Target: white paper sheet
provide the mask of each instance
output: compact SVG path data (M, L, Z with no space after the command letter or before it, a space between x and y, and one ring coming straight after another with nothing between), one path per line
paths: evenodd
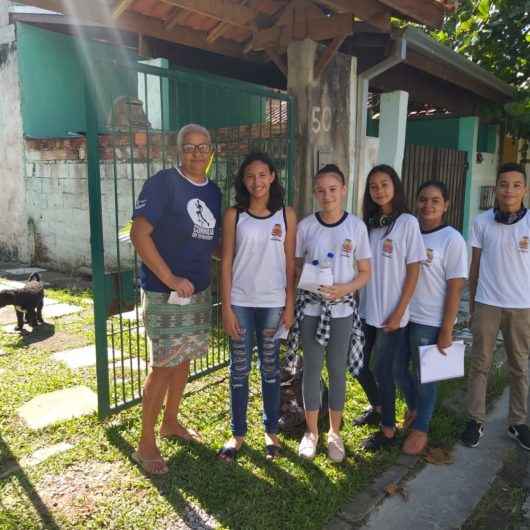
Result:
M319 266L316 266L311 263L304 263L302 273L297 287L300 289L306 290L320 295L319 287L322 285L333 285L333 280L331 270L327 269L321 270Z
M454 341L451 347L444 349L446 355L441 354L436 345L419 346L420 368L420 377L421 383L425 383L462 377L464 376L464 356L465 346L463 341Z

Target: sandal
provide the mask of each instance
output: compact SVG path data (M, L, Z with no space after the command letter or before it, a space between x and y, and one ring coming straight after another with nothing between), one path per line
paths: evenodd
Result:
M222 461L229 463L235 462L239 450L235 447L231 446L230 447L224 446L219 450L217 454L217 458Z
M424 451L426 447L428 442L428 437L426 432L415 430L411 430L403 445L402 450L404 454L416 456L420 454Z
M267 444L265 448L266 455L266 459L269 460L273 460L279 457L281 449L279 445L271 444Z
M178 440L184 442L190 442L201 443L202 441L200 434L192 428L186 428L179 424L178 426L182 428L183 432L182 434L178 434L174 433L168 434L160 432L160 438L168 440Z
M138 465L139 465L144 472L151 475L163 475L167 474L169 470L165 461L161 458L148 459L143 457L136 451L131 454L131 459Z

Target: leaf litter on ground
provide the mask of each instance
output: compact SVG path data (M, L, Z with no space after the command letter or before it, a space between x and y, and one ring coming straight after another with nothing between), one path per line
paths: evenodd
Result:
M426 462L430 463L434 465L449 465L454 463L452 456L452 452L450 449L440 448L427 448L427 449L423 456Z

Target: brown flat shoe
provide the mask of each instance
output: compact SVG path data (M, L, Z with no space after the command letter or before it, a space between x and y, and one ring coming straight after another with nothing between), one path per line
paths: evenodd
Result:
M426 432L415 430L411 430L403 445L402 450L404 454L416 456L420 454L424 451L426 447L428 442L428 437Z

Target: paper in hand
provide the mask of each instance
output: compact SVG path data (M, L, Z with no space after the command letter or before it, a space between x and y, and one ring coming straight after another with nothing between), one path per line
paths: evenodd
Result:
M281 324L278 328L274 336L273 337L274 340L281 339L287 339L289 333L289 329L288 329L283 325L285 324Z
M171 291L170 295L167 302L168 304L185 305L189 304L192 298L188 298L180 297L175 291Z
M333 284L332 274L330 269L325 269L323 270L311 263L304 263L302 271L297 288L309 291L320 295L320 286L324 285L329 286Z
M420 370L420 380L421 384L444 380L462 377L464 376L464 356L465 346L463 341L455 341L450 347L444 348L445 356L441 353L436 345L419 346Z

